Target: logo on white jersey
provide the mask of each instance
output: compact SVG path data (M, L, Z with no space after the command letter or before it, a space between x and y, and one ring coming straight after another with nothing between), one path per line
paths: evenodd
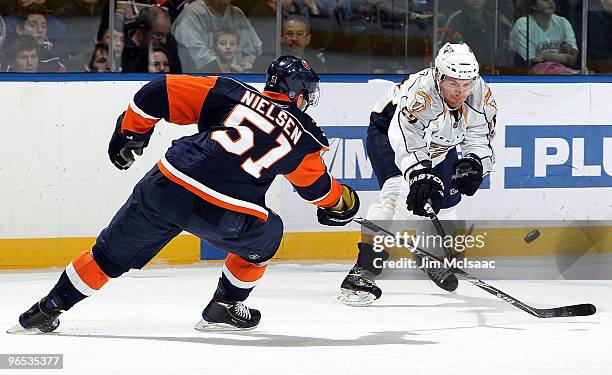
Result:
M453 49L451 44L449 42L445 47L442 52L442 54L449 54L454 52L454 49Z
M488 86L484 95L483 100L485 106L489 106L497 110L497 106L491 90Z
M414 99L408 110L410 113L414 113L423 111L428 108L431 104L432 100L429 94L423 90L416 91Z

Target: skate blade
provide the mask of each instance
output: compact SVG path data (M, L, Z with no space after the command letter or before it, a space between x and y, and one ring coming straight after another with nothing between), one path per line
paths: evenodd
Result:
M371 304L376 298L373 294L368 292L362 291L357 291L341 288L341 293L337 296L337 300L347 305L352 306L366 306Z
M226 323L217 323L209 322L203 319L202 319L195 325L194 329L199 331L208 332L221 332L244 331L248 331L257 328L257 326L245 328L236 327Z
M29 328L29 329L22 327L19 323L14 326L10 328L5 332L8 334L16 334L29 335L42 334L45 333L36 328Z

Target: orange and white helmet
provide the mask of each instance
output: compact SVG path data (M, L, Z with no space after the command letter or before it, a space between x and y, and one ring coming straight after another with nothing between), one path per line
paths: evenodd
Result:
M437 69L441 76L447 76L459 79L473 79L479 76L479 65L474 54L468 45L464 43L456 44L446 43L440 50L435 59L435 68Z

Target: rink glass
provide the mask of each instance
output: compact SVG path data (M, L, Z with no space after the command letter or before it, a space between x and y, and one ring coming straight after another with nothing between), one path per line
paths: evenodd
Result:
M446 42L467 42L473 49L481 64L481 75L565 74L609 74L612 70L612 46L605 46L597 36L607 27L604 21L612 18L612 0L597 2L561 0L555 1L554 14L568 22L578 50L574 60L548 64L532 69L542 58L527 62L512 47L517 44L528 45L535 42L538 27L534 17L539 8L528 1L492 0L397 0L382 1L360 0L305 0L297 2L278 0L263 1L251 0L234 0L230 3L244 13L262 41L261 61L243 72L264 74L266 63L283 53L293 53L283 41L282 19L289 15L302 15L310 25L310 31L299 32L302 39L310 38L304 49L304 55L320 73L347 74L408 74L430 66L439 47ZM112 2L106 8L103 1L91 1L95 6L88 12L73 9L52 1L46 3L48 14L48 40L43 47L51 45L69 72L86 72L96 43L106 43L115 52L109 55L109 71L122 72L121 49L130 36L126 26L135 21L142 9L151 6L144 1L123 0ZM10 70L10 40L15 31L15 8L5 4L0 9L6 36L3 41L0 33L3 54L2 71ZM527 15L526 29L521 42L512 31L517 21ZM216 73L203 68L195 68L193 64L184 64L185 73ZM109 27L114 28L113 39L106 35ZM174 20L177 9L168 9ZM551 56L545 55L543 62Z

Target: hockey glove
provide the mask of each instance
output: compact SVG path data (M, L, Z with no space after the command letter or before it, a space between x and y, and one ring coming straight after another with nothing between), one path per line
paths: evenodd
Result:
M139 156L143 154L143 149L148 146L149 139L154 129L144 134L139 134L128 131L121 131L121 125L125 112L117 118L116 127L110 141L108 151L109 157L112 163L120 170L126 170L135 162L134 153Z
M360 202L357 193L349 187L345 185L341 185L342 189L342 194L340 199L336 206L325 208L318 208L317 213L318 223L329 226L343 226L351 222L358 211L360 206Z
M407 198L407 209L416 215L421 216L429 216L424 208L425 204L429 202L436 215L442 206L444 186L441 178L430 168L425 168L418 170L412 171L409 176L409 181L410 189Z
M454 174L452 178L452 187L458 190L462 194L469 196L473 196L480 186L483 180L483 168L482 163L479 157L473 154L468 154L454 163Z

